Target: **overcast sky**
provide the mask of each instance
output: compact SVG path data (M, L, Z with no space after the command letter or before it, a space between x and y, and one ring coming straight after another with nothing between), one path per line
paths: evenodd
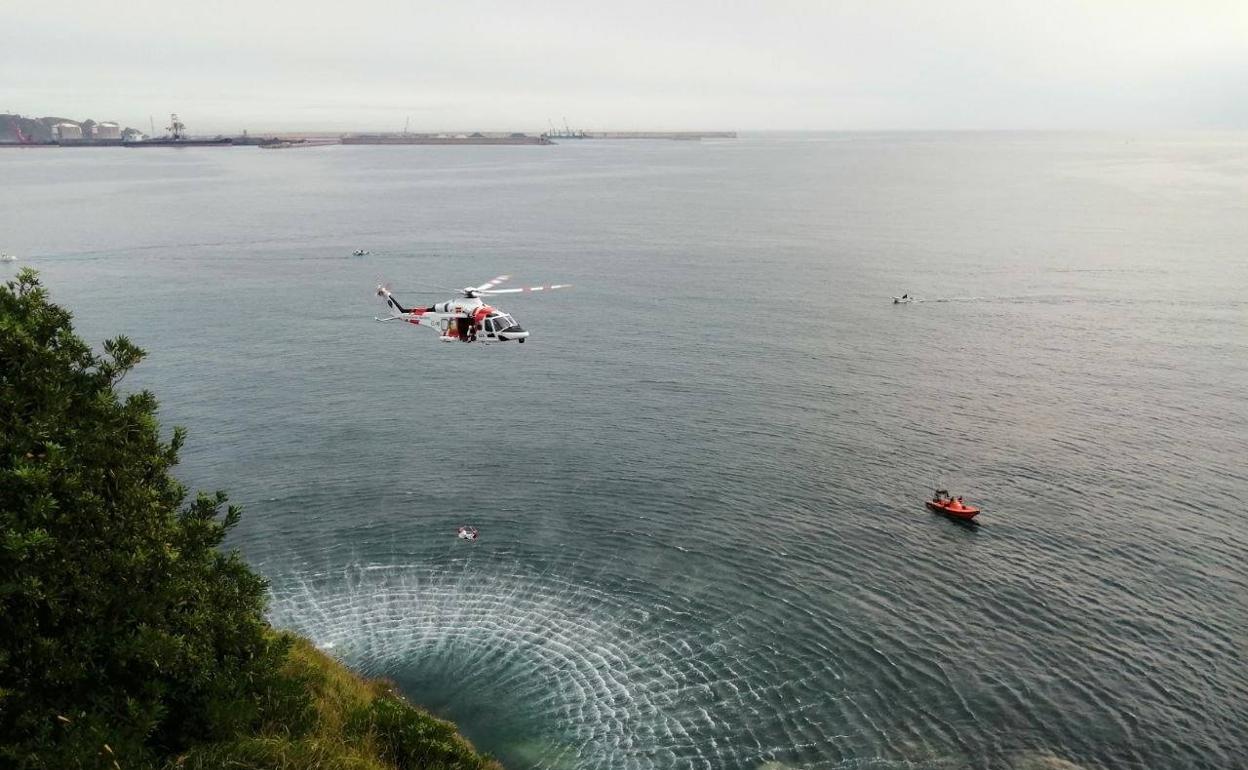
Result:
M151 114L160 128L175 110L195 133L251 129L400 130L410 115L412 130L544 129L548 119L590 129L739 129L1248 128L1248 0L934 0L715 2L708 0L569 0L541 3L516 0L244 0L0 0L0 110L121 122L146 129Z

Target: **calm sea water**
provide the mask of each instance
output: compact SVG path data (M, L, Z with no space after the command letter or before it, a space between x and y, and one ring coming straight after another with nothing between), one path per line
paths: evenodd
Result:
M725 142L572 142L550 147L0 151L0 250L21 254L94 342L124 332L151 353L128 382L159 394L164 422L190 428L181 474L194 488L226 488L247 513L234 541L273 584L272 616L369 674L388 676L514 768L987 768L1020 767L1215 768L1248 767L1248 298L1248 135L848 134L749 137ZM374 323L376 283L390 281L401 299L432 302L431 287L475 285L503 272L525 283L574 282L569 292L497 300L534 334L523 347L444 344L422 329ZM930 514L920 504L935 484L949 487L985 509L974 529ZM461 522L482 529L476 545L454 538ZM906 291L925 301L897 307L888 298Z

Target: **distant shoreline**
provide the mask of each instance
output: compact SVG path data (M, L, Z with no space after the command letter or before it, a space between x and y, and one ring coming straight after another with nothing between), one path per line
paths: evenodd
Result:
M349 145L420 146L463 146L467 145L510 146L552 145L556 143L601 140L652 140L697 141L705 139L737 139L737 131L601 131L597 132L580 132L573 136L516 133L476 132L469 134L351 134L328 135L321 133L277 133L261 138L256 136L218 137L188 140L181 142L158 139L131 142L114 139L83 139L30 142L0 142L0 148L42 148L169 147L176 148L218 146L321 146L333 144Z
M339 143L345 145L549 145L555 143L544 136L533 136L522 134L516 134L504 136L488 136L481 134L466 136L434 136L433 135L357 135L341 137Z

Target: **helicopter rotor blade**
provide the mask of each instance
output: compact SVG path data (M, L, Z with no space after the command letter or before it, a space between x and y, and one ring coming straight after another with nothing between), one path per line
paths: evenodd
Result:
M469 289L474 292L482 292L492 288L502 283L511 277L508 275L500 275L481 285L482 286L472 287Z
M565 288L571 288L573 284L555 284L542 286L488 290L479 291L480 294L489 295L530 292L546 291Z

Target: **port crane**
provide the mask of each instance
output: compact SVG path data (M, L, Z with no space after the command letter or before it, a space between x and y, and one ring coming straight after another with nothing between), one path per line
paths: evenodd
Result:
M564 139L585 139L589 137L583 129L572 130L568 121L564 116L564 129L558 129L550 118L548 118L549 131L544 135L549 138Z

